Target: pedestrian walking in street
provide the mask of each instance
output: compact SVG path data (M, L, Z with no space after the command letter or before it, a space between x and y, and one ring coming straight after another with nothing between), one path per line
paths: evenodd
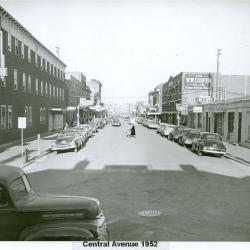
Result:
M135 127L133 123L132 126L129 130L128 134L126 135L129 137L135 137L136 135Z

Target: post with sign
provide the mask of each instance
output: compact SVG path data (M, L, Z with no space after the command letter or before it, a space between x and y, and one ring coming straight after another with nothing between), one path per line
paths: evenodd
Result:
M22 129L21 130L21 153L22 165L24 162L23 155L24 155L23 140L23 129L27 128L26 127L26 117L18 117L18 128Z

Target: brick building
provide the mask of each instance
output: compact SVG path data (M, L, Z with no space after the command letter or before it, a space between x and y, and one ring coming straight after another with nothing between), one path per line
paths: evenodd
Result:
M2 78L0 84L0 143L4 143L10 141L20 139L20 132L18 128L18 117L26 117L26 124L27 128L24 131L24 136L28 137L36 134L58 129L62 128L64 123L63 112L65 108L65 69L66 65L50 51L40 42L12 16L0 6L1 30L0 42L1 48L0 54L1 62L1 73L5 67L8 74L4 79Z

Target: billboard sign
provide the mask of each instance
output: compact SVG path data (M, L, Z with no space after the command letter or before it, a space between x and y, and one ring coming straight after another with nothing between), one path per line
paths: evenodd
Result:
M212 75L208 73L200 73L202 74L196 73L198 74L192 73L186 73L184 79L184 85L186 89L209 89L211 85L212 81Z
M193 113L202 113L202 106L193 106Z

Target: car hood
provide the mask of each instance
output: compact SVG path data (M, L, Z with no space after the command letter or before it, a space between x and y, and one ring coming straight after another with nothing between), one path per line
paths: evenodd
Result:
M48 194L42 194L38 193L33 195L29 200L22 208L22 212L44 212L55 213L75 211L80 211L84 212L85 216L89 218L94 218L99 215L100 211L100 201L94 198L75 196L56 195Z
M66 136L68 137L63 137L56 139L55 143L57 144L60 143L58 144L63 143L69 143L73 141L75 137L71 136Z
M204 146L213 147L213 145L216 145L220 147L223 147L223 143L222 142L217 140L212 139L210 140L205 140L204 142Z

